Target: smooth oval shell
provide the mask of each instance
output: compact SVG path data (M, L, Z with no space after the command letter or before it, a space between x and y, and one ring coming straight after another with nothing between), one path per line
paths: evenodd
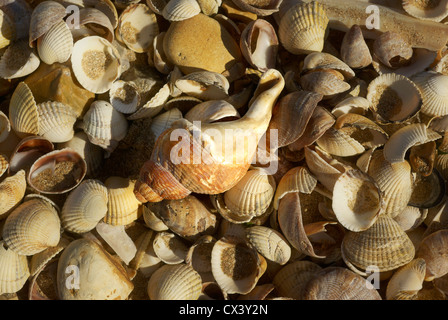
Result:
M78 239L73 241L65 248L60 257L58 262L57 281L58 295L60 300L126 300L134 288L133 284L129 279L123 266L105 251L102 247L92 240L82 239ZM77 270L79 288L75 290L66 285L70 273L66 272L70 266L74 266Z
M15 252L9 248L7 248L4 241L0 241L0 294L11 293L17 292L22 289L28 279L30 275L27 257L24 255L20 255Z
M20 202L23 198L25 194L26 188L26 179L24 170L19 170L18 172L11 176L5 178L0 184L0 218L5 218Z
M1 56L0 61L0 77L6 79L14 79L23 77L31 74L39 68L40 64L40 60L35 50L29 47L26 41L20 40L9 45Z
M202 288L202 281L200 276L192 267L185 264L180 264L176 265L166 265L161 267L154 272L149 280L147 290L150 300L197 300L201 294Z
M24 255L33 255L46 249L46 248L55 246L59 243L61 230L60 221L58 214L54 207L48 204L47 202L40 199L33 199L25 202L18 206L8 217L3 228L3 238L8 247L19 254Z
M11 127L9 119L6 114L1 111L0 112L0 143L6 140L11 130Z
M61 221L63 228L69 231L77 233L82 233L87 232L93 229L101 219L103 219L107 212L108 193L105 185L101 181L93 179L89 179L83 181L78 187L71 191L63 205L61 213Z

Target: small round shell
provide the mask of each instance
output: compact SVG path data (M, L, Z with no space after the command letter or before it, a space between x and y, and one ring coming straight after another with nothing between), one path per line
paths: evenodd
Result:
M164 263L169 264L178 264L184 262L188 251L188 248L182 239L177 235L169 231L163 231L157 233L154 238L153 242L153 246L155 253Z
M197 0L170 0L164 8L162 13L164 18L169 21L181 21L193 17L201 12L201 9Z
M77 119L77 115L71 107L59 102L53 102L49 101L37 105L37 108L39 116L39 135L54 143L59 143L66 142L72 139L74 135L74 125Z
M110 103L115 109L121 113L125 114L129 114L134 113L137 109L140 103L140 96L137 89L136 85L132 82L120 80L116 80L113 84L109 92Z
M22 169L28 171L34 162L40 157L45 154L54 150L54 145L48 140L42 137L38 136L29 136L19 141L12 152L10 158L10 172L16 172Z
M277 231L273 229L267 227L261 226L254 226L247 229L246 230L247 237L249 241L257 250L257 251L267 259L279 264L282 265L286 264L289 260L291 256L291 249L286 239Z
M22 289L28 279L30 275L27 258L26 256L18 254L6 246L5 241L0 241L0 294L11 293L15 293Z
M101 181L93 179L85 180L75 189L69 194L62 208L61 215L61 219L62 227L66 230L77 233L84 233L93 229L101 219L103 219L107 212L108 192L106 187Z
M58 214L54 207L44 200L38 199L33 199L24 202L15 209L8 217L3 228L3 238L7 246L12 250L22 255L33 255L46 249L46 248L55 246L59 243L61 230L60 222Z
M121 74L121 66L119 53L111 43L103 38L98 36L89 36L77 41L74 45L71 60L73 71L80 84L86 89L94 93L103 93L108 91L111 87L113 83Z
M4 218L13 210L18 206L20 202L23 198L25 194L26 188L26 179L24 170L20 170L15 174L4 179L0 184L0 218Z
M448 115L448 94L447 90L448 84L448 75L438 74L440 73L433 72L427 71L429 72L423 72L416 75L412 79L421 91L423 103L420 111L426 115L434 117L439 116L443 116Z
M278 33L281 44L285 47L285 49L293 54L300 54L309 53L315 51L320 52L323 48L326 31L329 20L326 14L324 7L319 3L315 1L309 3L302 3L295 5L286 12L280 19Z
M202 292L202 283L201 276L190 266L183 263L176 265L166 265L161 267L154 272L149 280L147 290L150 300L197 300Z

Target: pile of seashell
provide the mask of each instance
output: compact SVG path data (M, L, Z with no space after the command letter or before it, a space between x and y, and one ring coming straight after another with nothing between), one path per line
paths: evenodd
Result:
M360 299L445 299L448 295L448 202L446 182L448 178L448 12L445 1L325 0L0 0L0 300L127 299L131 300ZM244 148L224 145L215 134L250 129L255 139L243 138ZM179 140L172 137L182 131L182 156L191 161L198 151L202 162L177 162ZM380 22L377 29L366 26L373 14ZM379 10L370 14L365 10L373 4ZM222 156L222 150L230 151L230 158Z

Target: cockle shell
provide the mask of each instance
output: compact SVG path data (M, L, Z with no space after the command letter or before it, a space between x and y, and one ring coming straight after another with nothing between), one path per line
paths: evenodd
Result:
M84 233L93 229L100 220L104 218L107 212L108 192L106 186L101 181L93 179L89 179L83 181L78 187L71 191L63 205L61 212L61 219L62 227L66 230L77 233Z
M212 270L214 278L223 291L229 294L234 293L246 294L254 288L258 280L263 274L267 267L265 259L253 248L249 245L245 239L234 236L228 234L217 241L213 247L211 256Z
M446 184L445 180L442 176L437 169L433 169L430 175L425 176L419 173L416 173L414 182L413 191L410 199L409 200L409 205L414 206L420 208L427 208L435 207L442 202L445 196L446 190Z
M446 0L436 1L428 1L406 0L402 0L402 6L405 11L410 15L416 18L423 20L428 20L440 22L448 15L447 3Z
M154 138L157 139L166 129L170 128L172 123L182 118L182 114L180 110L176 108L173 108L163 113L162 113L154 118L151 123L151 130L154 134Z
M94 241L85 239L78 239L71 242L63 251L58 261L57 280L58 295L60 300L126 300L134 288L133 284L129 279L123 266ZM71 282L68 278L75 268L79 271L76 275L79 277L75 283ZM74 285L78 284L80 289L74 290L66 283ZM92 277L93 272L96 276Z
M416 256L418 258L422 258L426 261L426 266L425 281L431 281L437 278L443 277L444 275L448 273L448 264L446 260L446 255L448 234L448 230L442 229L430 234L423 239L417 251Z
M170 0L163 9L162 14L165 19L169 21L180 21L191 18L200 13L201 11L198 1L194 0Z
M247 229L246 230L247 237L250 243L256 248L258 252L266 258L279 264L282 265L286 264L289 260L291 256L291 249L287 241L280 232L270 228L262 226L254 226Z
M119 19L119 23L117 31L128 48L136 52L140 53L148 51L151 46L152 46L154 38L159 32L159 28L157 23L156 16L146 5L141 3L139 4L134 4L127 7L121 14Z
M47 202L41 199L31 199L21 204L13 210L6 220L3 230L3 238L8 248L22 255L33 255L44 250L49 247L56 246L60 239L61 228L60 221L58 214L54 207Z
M202 288L202 283L201 276L190 266L183 263L176 265L166 265L161 267L154 272L149 280L147 290L150 300L197 300L201 294Z
M102 37L112 43L114 40L114 28L111 19L107 16L106 11L102 11L96 8L90 7L82 7L79 12L79 24L77 27L76 23L71 23L70 26L75 42L81 38L76 36L77 32L81 30L85 30L90 35L97 35Z
M40 60L35 50L29 47L26 41L22 39L13 43L8 46L3 54L0 59L0 77L6 79L14 79L23 77L32 74L40 65Z
M143 205L141 205L142 212L143 211L142 215L146 226L148 226L151 230L158 231L165 231L169 229L162 220L162 219L157 216L153 209L157 207L156 203L147 203Z
M140 201L138 201L133 192L135 181L130 179L116 176L111 176L106 179L105 184L108 194L107 208L108 208L107 212L103 220L106 223L114 225L126 225L136 220L139 214L138 209L140 205Z
M31 257L30 266L30 272L32 277L34 277L42 271L50 262L55 261L54 258L70 243L70 239L62 236L57 246L50 247L36 254Z
M315 275L315 277L308 281L303 298L305 300L382 300L382 299L379 293L372 285L368 286L369 282L359 275L345 268L339 267L329 267L322 270ZM340 290L340 286L346 288L346 290Z
M355 272L364 275L367 270L370 266L376 266L380 272L388 271L396 269L408 263L414 258L415 250L413 243L407 235L395 221L387 215L381 214L370 228L364 231L356 232L348 231L344 237L342 244L342 257L347 266Z
M37 49L40 59L45 63L49 65L57 62L62 63L66 62L70 57L72 52L74 43L73 41L73 37L67 24L62 20L55 24L42 36L38 38L37 43Z
M121 113L125 114L129 114L133 113L137 110L140 103L140 96L137 88L135 84L131 81L116 80L113 84L109 92L110 103L115 109Z
M59 143L66 142L72 139L74 135L74 125L77 119L77 115L71 107L59 102L50 102L41 103L37 105L37 109L39 117L39 135L54 143Z
M349 113L354 113L358 114L365 115L369 109L370 102L365 98L363 97L349 97L338 103L331 111L331 112L336 118L344 114Z
M36 46L36 41L42 36L48 32L55 24L60 22L66 15L66 11L63 5L55 1L43 1L36 6L33 11L31 16L29 38L29 46L33 48Z
M300 3L295 5L284 13L280 20L278 32L279 38L281 43L285 48L287 50L293 54L298 54L309 53L315 51L319 52L323 49L327 26L329 21L324 8L319 2L314 1L310 3Z
M0 218L4 218L13 210L18 206L20 202L23 198L25 194L26 188L26 179L24 170L21 170L13 175L5 178L0 184Z
M18 254L6 246L5 241L0 241L0 294L9 293L13 293L17 292L22 289L28 279L30 275L27 258L26 256Z
M5 154L1 153L0 154L0 178L2 177L4 173L8 170L9 166L9 160L7 156Z
M71 57L72 68L77 80L86 89L94 93L103 93L108 91L111 87L113 83L121 74L121 67L120 56L116 48L110 42L99 36L91 36L78 40L74 45Z
M404 266L400 267L392 276L387 285L386 294L386 300L412 300L417 294L420 289L422 289L426 271L426 261L422 258L416 258Z
M446 88L448 84L448 75L445 75L434 72L429 71L416 74L412 79L416 85L417 85L421 92L423 103L421 108L421 112L429 116L443 116L448 115L448 93L446 92Z
M37 135L39 132L39 119L37 106L32 93L28 86L24 82L20 82L17 86L10 100L9 117L12 128L19 137L23 138L28 135Z

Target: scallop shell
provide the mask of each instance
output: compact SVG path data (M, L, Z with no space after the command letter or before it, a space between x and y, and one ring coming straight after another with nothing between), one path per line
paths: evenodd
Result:
M66 15L66 11L65 7L61 4L55 1L45 1L38 4L34 9L31 16L30 26L29 33L29 46L32 48L36 46L36 41L42 36L48 32L55 24L60 22Z
M159 33L159 28L157 22L156 15L144 4L140 4L129 5L121 14L119 19L119 23L117 31L121 38L128 48L136 52L140 53L148 51L153 44L154 37Z
M71 107L59 102L53 102L49 101L37 105L37 108L39 116L39 135L54 143L59 143L66 142L72 139L74 135L74 125L77 119L77 115Z
M94 93L103 93L109 91L113 83L121 75L121 67L120 56L117 50L112 44L103 38L98 36L89 36L77 41L74 45L71 57L72 68L77 80L86 89Z
M97 243L91 240L85 239L78 239L71 242L64 250L59 258L57 272L57 286L58 296L60 300L125 300L133 290L134 286L127 276L125 268L119 263ZM69 280L69 275L77 275L79 281L74 283ZM78 273L74 273L73 269L78 270ZM93 278L92 274L97 274ZM80 286L76 289L76 284Z
M249 241L256 250L267 259L279 264L282 265L286 264L289 260L291 256L291 249L287 241L281 233L273 229L267 227L261 226L254 226L246 229L247 237Z
M369 229L359 232L355 232L349 231L344 237L342 244L342 257L347 266L355 272L364 275L369 266L375 266L382 272L394 270L408 263L414 258L415 250L413 243L407 235L395 221L387 215L379 215L377 220Z
M119 141L123 139L126 135L128 130L128 123L124 115L114 109L110 103L101 100L97 100L92 103L89 109L83 117L83 130L87 135L90 142L101 147L110 153L117 147Z
M238 216L259 216L266 212L269 207L270 206L275 193L276 184L274 178L261 170L249 170L241 180L233 187L224 193L224 200L227 207L234 214Z
M169 21L181 21L193 17L201 12L201 9L198 2L195 0L170 0L164 8L162 13L164 18Z
M17 207L23 198L27 187L26 182L25 171L21 170L13 175L5 178L0 184L0 218L5 218L9 213Z
M59 194L67 192L77 187L81 182L86 174L87 168L85 161L76 151L67 148L65 149L55 150L45 154L39 158L32 164L27 177L27 181L30 186L39 192L49 194Z
M15 293L22 289L29 277L30 273L28 265L28 261L26 256L18 254L6 246L5 241L0 241L0 275L1 273L0 282L0 294L11 293Z
M299 300L303 299L303 297L307 283L322 269L319 265L313 262L304 260L305 261L294 261L283 266L276 274L272 281L279 296L288 297L294 299Z
M138 210L140 203L135 196L133 191L134 189L135 181L125 178L114 176L106 178L105 184L108 192L108 200L107 204L108 210L103 220L106 223L114 225L126 225L134 221L138 218L139 211Z
M213 247L211 258L213 276L222 290L228 294L236 293L243 294L247 294L254 288L257 283L258 279L262 276L266 269L266 262L263 257L258 254L256 250L249 246L246 241L234 236L227 235L218 240Z
M161 267L154 272L149 280L147 290L150 300L197 300L201 294L202 288L202 281L200 275L190 266L182 263L177 265L166 265Z
M54 207L44 200L38 199L32 199L20 204L8 217L3 228L3 238L8 248L22 255L33 255L42 251L49 247L55 246L59 243L61 230L60 222L58 214Z
M20 40L13 43L8 46L3 54L0 59L0 77L6 79L14 79L23 77L31 74L38 68L40 64L40 60L38 56L32 48L30 48L25 40Z
M322 52L327 26L329 21L324 8L320 3L314 1L310 3L302 3L295 5L286 12L280 19L278 33L280 41L286 50L293 54L300 54L309 53L315 51Z
M94 179L89 179L83 181L78 187L71 191L63 205L61 213L61 222L64 229L76 233L84 233L94 229L100 220L104 218L107 212L108 208L107 204L108 200L108 192L106 186L101 181Z
M169 231L163 231L156 234L153 241L153 245L154 251L158 258L162 260L165 264L178 264L184 262L188 251L188 248L181 238L177 235Z
M448 115L448 94L446 91L448 84L448 75L438 74L440 73L432 72L428 71L417 74L412 79L416 85L417 85L421 92L423 103L421 108L421 112L429 116L441 116Z
M425 276L426 268L426 263L424 259L420 258L416 258L404 266L400 267L392 276L387 285L386 294L386 300L411 300L417 295L418 291L422 289Z
M9 116L11 127L20 138L23 138L28 135L37 135L39 132L39 118L37 106L31 91L25 82L20 82L17 86L11 98L9 109Z
M332 209L338 220L346 229L356 232L366 230L372 226L376 221L379 215L383 213L385 206L381 191L375 182L366 174L358 170L351 170L344 173L339 177L334 186L333 193Z
M4 11L0 9L0 24L1 28L0 37L0 49L4 48L10 45L11 42L15 39L16 35L15 27L11 19Z
M66 62L70 58L73 48L73 37L67 24L62 20L54 25L41 37L37 41L37 49L40 59L45 63L50 65L57 62L62 63Z
M315 277L308 282L305 289L304 300L382 300L382 299L379 293L373 286L369 287L368 285L368 281L359 275L345 268L339 267L328 267L317 273ZM346 290L340 290L341 287L346 288Z
M422 258L426 261L426 266L425 281L431 281L437 278L443 277L444 275L448 273L448 264L446 260L446 255L448 235L448 230L442 229L430 234L423 239L417 251L416 256L418 258Z
M427 1L407 0L403 0L402 5L403 9L410 15L418 19L434 21L439 22L443 20L444 18L448 16L447 2L446 0L434 1Z
M420 92L417 86L408 78L399 74L389 73L379 76L370 82L366 98L370 103L370 107L377 117L378 122L383 123L399 123L408 120L417 114L421 110L422 100Z

